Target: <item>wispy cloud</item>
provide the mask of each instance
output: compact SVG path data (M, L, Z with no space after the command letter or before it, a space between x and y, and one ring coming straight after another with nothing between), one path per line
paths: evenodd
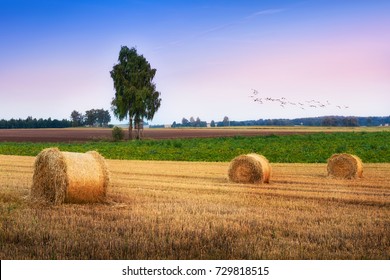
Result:
M167 46L178 45L184 42L212 33L231 27L237 25L244 23L253 19L260 16L264 16L276 14L286 11L286 9L264 9L266 10L261 10L244 17L235 21L220 25L212 27L201 32L191 35L187 36L187 37L170 42L165 45L156 48L155 50L160 50Z
M262 10L242 18L236 21L221 25L209 29L204 31L198 35L203 35L221 30L231 26L237 25L245 22L259 16L270 15L280 13L285 11L285 9L265 9L267 10Z
M250 15L244 18L245 19L252 19L252 18L264 15L270 15L280 13L285 11L285 9L268 9L264 10L261 10Z

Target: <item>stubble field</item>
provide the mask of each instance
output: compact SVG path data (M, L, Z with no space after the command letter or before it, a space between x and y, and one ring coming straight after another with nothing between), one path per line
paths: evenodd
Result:
M141 161L107 160L112 179L106 204L67 204L49 207L31 204L28 199L32 178L34 157L0 156L0 259L7 259L390 259L390 184L388 179L390 164L364 164L364 178L352 181L331 179L326 176L326 164L273 164L273 173L270 184L260 185L230 184L227 179L228 163Z

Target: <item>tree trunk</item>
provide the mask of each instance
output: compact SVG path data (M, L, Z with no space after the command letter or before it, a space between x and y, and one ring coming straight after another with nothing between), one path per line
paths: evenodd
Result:
M133 121L131 116L129 116L129 125L128 136L128 140L132 140L133 139L132 134L133 125Z
M138 127L137 132L136 139L139 140L140 140L140 131Z
M136 135L136 139L139 140L141 139L140 130L140 124L141 122L139 118L136 118L135 121L135 125L137 134Z

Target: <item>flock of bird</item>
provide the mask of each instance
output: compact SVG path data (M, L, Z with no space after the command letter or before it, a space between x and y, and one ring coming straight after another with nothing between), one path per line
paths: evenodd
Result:
M252 93L249 97L253 99L254 102L259 102L257 103L263 104L267 102L275 102L279 104L282 108L284 108L288 106L295 106L300 109L304 110L307 108L323 108L331 106L335 106L339 109L348 109L349 107L350 106L340 105L332 105L328 100L325 102L320 101L312 99L313 100L309 100L298 102L294 102L290 101L284 97L279 98L265 97L260 96L258 91L254 89L252 89Z

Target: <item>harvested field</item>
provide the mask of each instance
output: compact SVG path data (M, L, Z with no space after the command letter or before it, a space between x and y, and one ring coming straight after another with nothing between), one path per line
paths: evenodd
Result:
M109 202L105 204L66 204L58 206L42 207L31 204L28 200L32 180L34 157L0 156L0 259L7 259L390 259L390 184L388 180L389 164L365 164L365 177L352 181L327 178L326 164L271 164L274 172L269 185L249 185L229 183L227 176L228 163L133 161L107 160L108 167L111 172L112 185L107 194Z
M236 127L232 128L186 128L182 129L178 128L158 129L144 129L144 138L155 139L199 138L226 137L235 136L279 135L302 134L324 132L369 131L390 131L386 128L350 128L336 127L332 128L322 127L249 127L245 128ZM111 129L99 128L67 128L63 129L0 129L0 142L82 142L94 140L112 140Z

